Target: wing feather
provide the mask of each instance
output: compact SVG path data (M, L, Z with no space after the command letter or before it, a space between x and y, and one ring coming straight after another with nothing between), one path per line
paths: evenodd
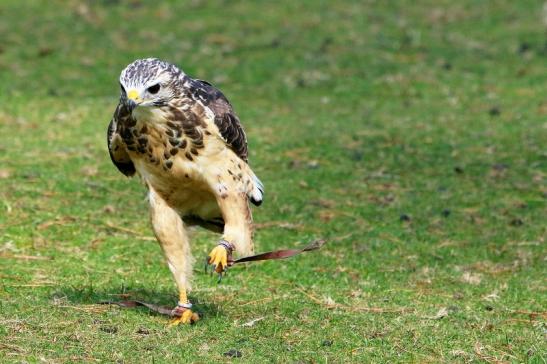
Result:
M120 136L116 130L115 120L113 118L109 124L107 132L107 143L111 160L121 173L129 177L133 176L136 171L135 167L123 145L122 140Z
M248 161L248 152L247 141L245 133L239 119L235 113L231 104L222 92L207 82L202 80L193 80L190 87L193 97L201 102L212 110L215 116L214 121L220 132L222 137L240 158L246 162Z

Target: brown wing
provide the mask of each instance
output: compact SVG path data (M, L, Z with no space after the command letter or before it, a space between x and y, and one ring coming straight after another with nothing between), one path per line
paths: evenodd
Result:
M232 106L222 92L207 82L200 80L192 80L190 88L193 97L201 102L212 110L215 116L214 121L226 143L231 147L240 158L246 162L248 161L248 156L247 141L245 133L239 119L233 110Z
M107 132L107 143L109 151L110 156L113 163L118 169L120 172L129 177L133 176L136 172L135 167L123 145L120 135L116 132L115 121L116 120L112 119L109 124Z

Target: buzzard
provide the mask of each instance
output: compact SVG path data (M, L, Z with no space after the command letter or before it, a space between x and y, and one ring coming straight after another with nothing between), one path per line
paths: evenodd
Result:
M186 230L187 226L196 225L223 232L222 238L209 254L207 262L220 277L230 264L232 251L242 256L253 254L252 229L252 217L248 201L258 206L262 202L264 187L248 164L248 152L246 136L238 118L224 94L206 81L191 78L173 64L154 58L136 60L127 66L120 74L121 97L108 128L107 139L111 160L121 173L129 177L138 173L147 185L151 225L179 289L179 301L176 309L181 316L172 323L191 323L199 319L187 297L190 286L193 259Z

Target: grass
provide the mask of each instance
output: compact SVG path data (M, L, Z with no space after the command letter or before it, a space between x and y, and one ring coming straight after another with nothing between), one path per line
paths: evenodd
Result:
M226 2L70 1L3 1L0 5L0 261L0 362L284 362L546 362L545 214L547 42L541 1L460 1ZM330 240L322 250L281 262L258 263L233 268L222 284L197 271L192 296L204 318L192 327L166 328L166 319L142 309L128 310L96 304L123 295L168 305L176 301L176 289L149 227L144 188L136 179L127 180L110 163L105 144L105 130L117 102L119 71L134 58L156 56L179 64L188 74L213 82L229 96L247 129L252 166L266 185L266 203L255 211L257 251L302 245L317 237ZM219 237L199 230L193 240L194 255L201 260Z

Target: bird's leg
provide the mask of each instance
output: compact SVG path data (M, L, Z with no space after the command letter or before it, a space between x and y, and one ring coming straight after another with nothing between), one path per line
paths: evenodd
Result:
M212 250L207 259L207 264L212 265L214 271L218 273L220 278L230 264L232 259L232 251L234 251L240 256L246 256L252 254L254 249L252 239L252 221L251 212L248 203L246 194L242 193L229 194L225 193L217 198L218 203L225 223L223 236L218 245Z
M174 326L180 324L186 324L195 322L199 320L199 315L191 310L192 305L188 299L186 292L186 288L182 287L184 288L179 288L179 300L177 306L173 309L173 313L177 314L177 317L171 321L170 326Z
M192 272L192 259L188 238L186 234L182 220L176 211L169 207L165 201L150 187L149 201L150 199L150 213L153 230L166 258L169 268L175 279L179 292L179 301L174 311L179 316L172 321L172 325L193 323L199 319L199 315L191 310L192 306L187 297L187 290L191 288L189 280Z

